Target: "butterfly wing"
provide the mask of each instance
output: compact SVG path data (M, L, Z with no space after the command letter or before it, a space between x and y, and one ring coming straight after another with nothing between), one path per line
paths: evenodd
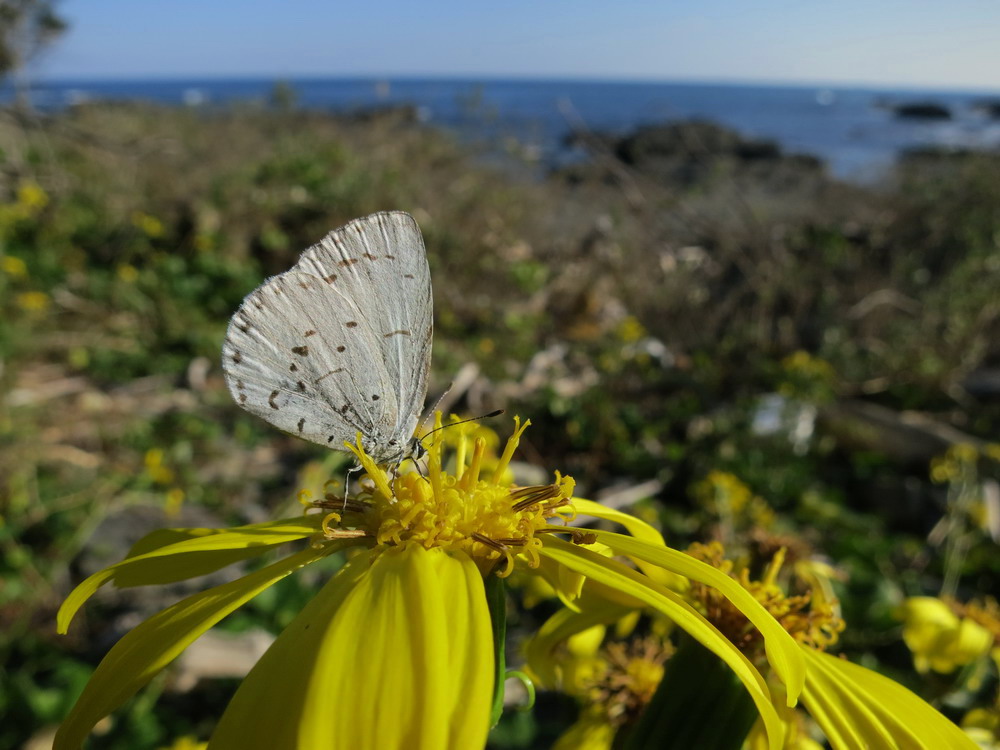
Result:
M306 250L294 268L267 281L247 297L231 321L223 348L224 373L232 396L243 408L285 431L339 450L360 431L369 454L380 463L399 459L415 429L426 394L432 339L432 296L429 270L422 238L414 219L403 212L386 212L358 219L330 233L319 243Z

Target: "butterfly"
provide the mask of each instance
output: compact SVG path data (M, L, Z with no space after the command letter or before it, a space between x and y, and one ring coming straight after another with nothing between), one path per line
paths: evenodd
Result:
M268 279L245 298L229 324L223 348L223 368L228 389L239 406L288 433L342 451L360 432L363 449L379 464L398 464L406 458L422 456L423 448L414 436L427 393L433 333L432 288L424 241L416 221L408 213L396 211L376 213L350 222L326 235L321 241L305 250L292 269Z

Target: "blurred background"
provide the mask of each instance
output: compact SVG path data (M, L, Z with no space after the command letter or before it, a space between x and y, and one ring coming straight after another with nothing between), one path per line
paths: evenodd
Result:
M377 210L406 209L423 227L434 280L436 331L430 400L454 382L447 406L462 415L502 408L533 420L520 452L531 481L558 469L577 478L579 493L633 511L660 527L673 547L717 539L752 566L783 545L792 559L828 562L848 627L839 648L907 684L955 718L995 693L995 676L975 683L913 673L895 612L906 596L946 594L964 602L1000 590L1000 293L1000 6L987 1L811 4L791 2L607 3L283 3L0 0L0 747L42 750L102 655L125 630L206 581L160 589L102 590L66 636L55 635L54 613L73 584L122 557L136 539L157 527L247 524L297 512L296 494L342 472L344 457L279 433L234 406L223 383L218 354L229 318L245 294L337 225ZM187 736L205 739L244 670L309 597L317 580L295 575L255 599L98 730L92 748L160 748ZM574 717L573 701L543 696L549 709L505 719L492 737L495 748L545 748ZM516 596L510 627L528 631L554 609Z

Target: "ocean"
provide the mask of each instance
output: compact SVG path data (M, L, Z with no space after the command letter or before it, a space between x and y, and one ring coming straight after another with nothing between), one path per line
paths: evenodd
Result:
M833 176L861 180L877 177L903 150L915 148L1000 149L1000 94L946 91L742 85L728 84L518 80L324 79L286 80L294 91L298 106L343 111L402 104L414 104L422 120L456 131L464 139L497 144L515 140L521 153L531 155L544 164L555 164L579 157L566 142L566 135L580 128L621 134L644 124L691 118L710 119L748 136L775 140L786 152L811 154L824 160ZM238 80L49 81L35 86L31 100L41 109L54 109L93 99L141 99L203 108L240 101L268 101L276 82L273 78ZM914 103L930 103L943 107L949 117L937 119L899 118L894 107Z

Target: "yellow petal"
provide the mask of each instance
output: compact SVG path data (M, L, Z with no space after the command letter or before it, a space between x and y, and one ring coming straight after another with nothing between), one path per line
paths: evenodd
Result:
M678 595L647 577L613 560L608 560L580 546L571 544L547 535L540 553L599 583L617 589L665 615L728 665L744 685L754 702L766 726L771 749L782 748L783 728L771 701L770 693L762 676L745 656L721 633L699 613Z
M320 515L312 515L272 522L225 529L179 529L154 532L138 542L125 560L95 573L79 584L62 604L57 617L58 632L65 633L76 612L99 587L112 579L124 586L159 584L181 580L210 572L242 559L260 554L274 546L315 534L322 520Z
M248 576L189 597L148 619L121 638L100 663L69 715L60 727L54 741L53 750L76 750L96 723L131 697L200 635L251 598L295 570L328 554L336 547L331 546L323 549L308 549L277 562Z
M543 624L525 645L524 650L526 660L532 671L546 688L557 688L561 681L561 671L555 651L560 644L575 635L591 628L613 622L623 615L624 609L611 605L605 608L591 607L579 612L563 608L559 610Z
M662 546L655 546L624 535L603 531L593 531L601 541L620 554L660 566L674 573L699 582L717 589L754 624L763 635L768 661L785 686L789 706L794 706L802 689L805 673L804 661L798 644L750 593L735 580L724 573L684 553Z
M853 750L860 747L929 750L944 748L951 750L976 750L977 746L963 731L916 695L891 679L842 659L803 646L807 667L807 678L803 701L809 712L820 725L835 750Z
M595 502L579 498L573 498L573 506L579 513L614 522L623 525L633 537L656 546L665 546L665 542L660 532L644 521L632 515L603 506ZM648 565L645 561L637 560L637 564L645 573L658 582L676 590L683 590L686 584L684 580L661 567Z
M584 714L564 733L560 736L552 747L552 750L611 750L616 734L615 729L605 716L594 714Z
M224 715L210 743L211 750L243 750L247 748L387 750L418 748L473 750L485 746L491 708L494 665L491 627L481 573L467 556L413 545L381 553L367 569L370 554L355 560L333 579L286 629L245 680Z

